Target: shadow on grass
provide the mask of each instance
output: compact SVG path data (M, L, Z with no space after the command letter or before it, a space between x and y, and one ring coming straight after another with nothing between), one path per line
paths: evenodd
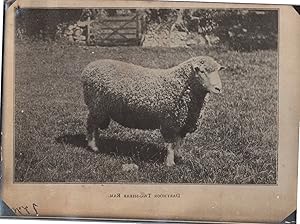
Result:
M162 145L146 142L137 141L131 140L122 140L112 137L108 137L100 136L96 144L98 145L99 151L95 152L88 148L86 138L85 140L85 135L81 134L77 134L73 135L68 134L66 135L60 136L56 138L56 142L63 143L73 145L73 146L85 148L90 151L95 153L103 153L116 156L123 156L130 157L136 162L140 161L153 162L163 163L166 156L166 152Z

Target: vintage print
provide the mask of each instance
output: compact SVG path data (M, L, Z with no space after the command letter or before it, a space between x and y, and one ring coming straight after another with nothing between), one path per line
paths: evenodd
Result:
M278 122L278 10L209 8L93 8L71 9L26 9L15 10L15 72L14 181L28 183L42 182L67 183L107 183L238 184L277 184Z
M92 9L16 9L15 114L15 181L19 182L148 183L242 184L276 184L277 172L278 120L278 10L236 9L159 9L96 8Z
M1 198L18 216L45 217L71 217L112 220L150 220L256 223L280 223L296 210L298 141L299 135L300 106L297 101L300 95L299 57L299 15L291 6L149 1L93 1L59 1L17 0L6 7L5 19L2 129L3 171Z

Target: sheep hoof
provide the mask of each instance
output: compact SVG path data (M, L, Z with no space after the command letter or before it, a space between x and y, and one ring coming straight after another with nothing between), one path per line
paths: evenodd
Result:
M96 145L95 141L89 141L88 143L88 147L95 152L98 152L99 150L97 146Z
M170 167L175 165L175 162L174 161L166 160L166 166Z
M94 152L98 152L99 151L98 147L90 147Z

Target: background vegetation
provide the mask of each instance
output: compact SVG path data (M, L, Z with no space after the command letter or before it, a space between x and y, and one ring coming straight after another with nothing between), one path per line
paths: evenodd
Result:
M233 50L248 51L259 49L277 49L277 43L278 24L277 19L278 15L276 10L271 10L264 11L260 10L246 10L194 9L147 9L138 11L145 17L146 29L153 23L162 24L169 24L169 30L171 33L174 28L186 32L196 32L200 35L207 36L212 35L217 36L220 40L219 45L225 46ZM112 16L117 14L128 15L135 13L136 9L130 9L126 10L122 9L97 9L69 10L21 9L16 13L18 26L16 35L20 38L26 38L26 37L51 40L61 38L62 30L66 28L67 24L79 20L86 20L89 15L93 19Z

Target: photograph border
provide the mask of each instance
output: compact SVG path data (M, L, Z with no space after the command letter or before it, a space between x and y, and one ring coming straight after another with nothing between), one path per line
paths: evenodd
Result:
M300 91L296 88L296 82L300 80L295 73L297 63L293 59L288 66L281 65L283 59L287 59L290 54L294 57L300 55L291 44L296 42L291 35L287 49L282 48L281 35L285 36L285 43L287 34L281 34L278 30L278 74L278 124L279 128L278 133L277 170L277 185L252 185L234 184L234 196L227 195L233 185L198 184L194 185L182 184L175 186L164 183L155 184L160 192L171 192L183 190L190 196L183 195L179 201L161 200L156 202L152 201L148 203L143 200L114 200L101 197L105 192L113 192L112 188L122 189L123 192L137 192L142 189L146 191L157 191L154 185L146 184L116 183L99 183L95 184L83 183L43 183L14 182L14 175L12 175L11 159L9 150L12 136L8 132L4 132L3 140L4 168L3 177L4 181L2 194L5 201L13 208L23 203L27 203L34 200L40 202L50 197L50 201L41 210L40 215L50 217L66 216L107 218L116 220L129 218L131 220L163 220L167 219L174 220L182 220L241 221L254 221L267 222L280 220L292 212L296 205L297 160L298 150L295 134L298 138L298 132L294 133L290 128L295 128L295 122L300 114L300 105L291 104L292 100L288 98L288 102L284 100L287 96L300 96ZM13 48L7 48L15 43L7 37L13 31L8 31L15 25L11 21L12 16L8 8L6 17L4 71L3 86L3 116L8 118L3 121L3 131L14 129L10 123L9 111L13 110L10 103L11 95L15 96L9 88L14 78L7 75L14 71L15 67L8 59ZM291 10L293 8L286 6L275 7L280 9L278 16L278 26L284 22L291 21L285 28L293 26L295 34L300 34L299 26L295 27L296 21L290 19L295 17ZM96 193L103 200L103 204L97 208L97 197L91 198L88 205L90 210L83 209L82 205L67 208L68 203L61 200L69 200L74 202L82 200L88 194ZM282 129L281 110L287 106L289 114L285 115L289 122ZM205 6L216 5L228 6L228 3L193 3L193 5ZM222 203L219 212L209 206L214 200ZM282 80L283 71L292 73L288 76L294 80ZM23 0L18 2L30 4L43 4L43 2ZM176 5L180 2L154 2L160 4L172 4ZM236 4L235 6L243 8L250 4ZM282 133L289 133L291 136L284 136L284 142L282 138ZM196 203L199 193L203 201ZM288 87L284 92L284 98L281 93L283 87ZM109 202L109 211L103 206ZM152 8L152 0L150 5L142 8ZM78 196L72 195L73 191L81 195ZM177 209L188 209L183 213ZM286 157L292 159L287 164ZM89 5L92 1L81 3ZM282 176L283 172L290 175ZM286 138L292 140L292 142L286 141ZM18 1L9 8L17 5ZM51 195L46 194L50 189ZM54 198L61 199L54 202ZM127 8L136 8L134 5ZM209 194L214 191L216 195ZM248 203L240 204L246 200ZM121 212L116 210L115 205ZM169 207L171 201L173 206ZM268 194L265 193L268 188ZM272 7L267 5L264 7Z

